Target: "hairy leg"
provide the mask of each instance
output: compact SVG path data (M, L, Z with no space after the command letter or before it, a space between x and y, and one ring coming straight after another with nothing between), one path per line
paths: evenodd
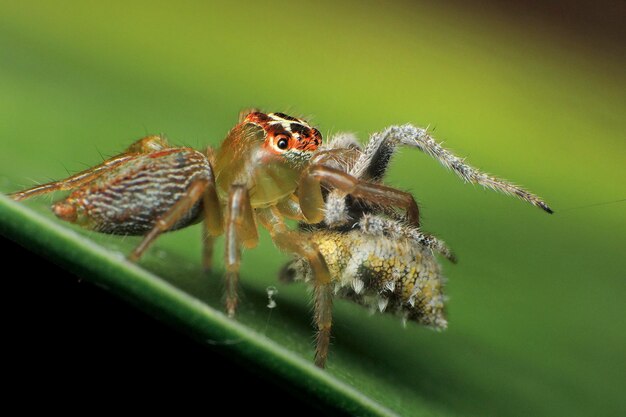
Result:
M225 262L226 267L225 282L225 299L227 314L232 318L235 314L238 301L237 286L238 288L240 261L241 257L241 246L250 247L254 247L258 241L258 233L252 209L250 203L248 192L244 185L232 185L230 189L226 220L226 239Z
M212 270L213 262L213 258L215 239L208 231L205 226L202 235L202 264L204 272L209 272Z
M359 229L365 233L375 236L387 236L393 239L403 238L407 238L420 245L429 248L433 251L438 252L452 262L456 264L456 257L449 249L444 242L429 234L424 233L416 228L393 219L365 213L359 221Z
M259 214L259 219L268 230L273 240L280 249L284 251L294 253L306 259L311 266L314 277L314 289L315 307L314 319L317 329L315 363L319 368L324 368L328 354L332 322L332 288L329 270L324 259L316 245L311 242L304 233L288 230L276 208L263 209Z
M480 171L466 163L463 159L458 157L448 150L444 148L424 129L408 124L400 126L392 126L379 133L373 134L360 157L352 168L349 173L358 178L369 179L376 181L380 180L386 171L390 159L399 144L416 148L439 161L442 165L451 170L465 181L481 185L510 195L514 195L550 213L553 211L538 197L523 189L511 183Z
M134 154L151 152L160 150L169 147L166 140L162 137L158 136L147 136L137 141L127 148L125 152L115 156L94 167L85 170L60 181L56 181L43 184L21 191L8 195L15 200L18 201L56 191L67 191L81 186L115 167L133 157Z
M185 195L178 200L166 213L163 217L157 220L154 226L144 237L141 243L133 250L129 256L129 260L135 262L139 259L152 243L163 233L167 231L177 223L200 199L205 192L209 183L206 179L199 179L190 184Z
M310 223L318 223L324 219L324 202L321 191L321 183L340 191L382 206L394 206L406 210L408 222L416 227L419 227L419 209L412 194L383 185L361 180L349 174L338 169L322 165L314 165L306 171L301 179L298 190L302 211Z
M203 267L205 271L210 271L212 264L212 259L214 243L215 238L223 233L223 220L221 206L218 197L214 177L211 169L211 173L208 186L203 196L204 225L202 234L203 246L202 257Z

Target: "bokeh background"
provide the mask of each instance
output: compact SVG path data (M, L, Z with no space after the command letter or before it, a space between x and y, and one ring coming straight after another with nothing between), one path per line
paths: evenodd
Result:
M251 106L305 116L326 135L349 130L365 140L368 134L393 124L410 122L432 128L436 137L475 166L521 184L545 198L557 213L551 216L514 199L464 184L424 155L407 150L396 158L388 183L412 191L422 206L424 228L445 240L459 256L459 265L444 264L448 282L450 330L439 334L413 325L404 330L394 317L372 316L356 306L338 301L329 372L401 415L587 416L625 414L626 306L626 202L626 86L623 2L454 2L444 5L433 1L411 2L336 1L234 2L230 5L209 2L85 1L39 2L0 2L0 188L7 192L84 169L148 133L165 133L173 143L198 147L219 144L242 108ZM309 359L312 353L308 298L304 288L279 286L274 278L284 260L264 234L260 247L244 254L243 279L248 302L240 320ZM204 287L199 275L199 229L193 228L163 237L143 265L218 308L220 295ZM279 287L278 310L270 316L262 303L266 286ZM136 241L86 234L109 247L126 250ZM27 204L49 217L46 198Z

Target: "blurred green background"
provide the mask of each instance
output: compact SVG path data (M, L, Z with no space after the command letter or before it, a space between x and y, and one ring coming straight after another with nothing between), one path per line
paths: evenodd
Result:
M557 213L551 216L517 200L464 184L422 153L406 151L397 157L387 183L412 191L422 206L424 228L445 240L459 256L459 265L444 264L448 282L450 330L439 334L413 325L404 330L396 318L377 316L344 302L338 302L329 372L401 415L585 416L626 414L626 325L626 221L626 159L626 74L622 40L573 36L549 22L506 14L484 2L479 6L430 2L380 4L376 2L233 2L231 6L206 2L62 2L0 2L0 188L7 192L86 168L148 133L165 133L172 142L199 147L219 144L242 108L253 106L305 116L325 134L350 130L365 140L368 134L393 124L410 122L433 129L436 137L475 166L521 184L544 198ZM249 302L240 320L310 360L312 353L308 297L304 288L278 286L275 276L284 260L264 234L261 246L244 254L243 279ZM199 229L192 228L163 237L144 265L219 308L219 294L209 293L199 276ZM137 241L85 233L106 246L126 251ZM263 306L266 286L277 285L279 310L270 317ZM48 198L27 203L49 217ZM301 314L294 323L280 309Z

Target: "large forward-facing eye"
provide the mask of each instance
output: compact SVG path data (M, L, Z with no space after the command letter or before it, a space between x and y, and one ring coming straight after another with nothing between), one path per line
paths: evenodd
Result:
M287 150L289 147L289 140L287 137L283 136L278 136L276 139L276 147L281 150Z

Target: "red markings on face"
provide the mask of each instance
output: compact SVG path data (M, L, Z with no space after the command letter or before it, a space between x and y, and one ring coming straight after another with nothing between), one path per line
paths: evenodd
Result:
M322 135L317 129L310 127L306 121L281 113L271 113L267 114L259 112L252 112L246 116L244 123L250 123L259 126L264 130L266 147L273 152L279 154L291 150L297 152L311 152L316 150L322 143Z
M270 121L270 119L268 115L260 112L252 112L248 114L244 120L244 123L252 123L258 125L262 127Z

